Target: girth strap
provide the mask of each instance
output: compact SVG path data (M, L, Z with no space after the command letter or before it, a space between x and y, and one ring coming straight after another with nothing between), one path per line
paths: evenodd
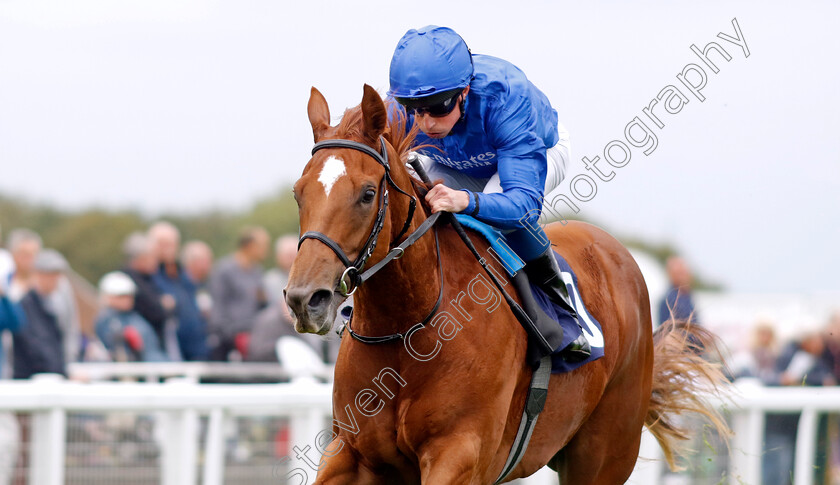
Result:
M536 426L538 416L543 410L547 396L552 364L550 355L542 358L532 375L528 394L519 427L506 462L494 485L499 484L519 463L524 455L533 432Z

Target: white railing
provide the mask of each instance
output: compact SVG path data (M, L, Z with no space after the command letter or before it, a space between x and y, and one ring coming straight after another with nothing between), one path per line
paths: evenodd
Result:
M733 477L739 477L744 483L757 484L761 482L761 461L765 413L801 413L797 429L794 465L794 485L811 485L813 481L814 462L816 454L818 415L822 413L840 413L840 387L763 387L755 380L742 380L737 384L735 400L738 406L733 425L734 436L731 447L732 469L731 473Z
M331 385L304 378L281 384L227 385L223 384L199 385L187 379L172 379L163 384L107 383L85 384L65 381L59 376L41 375L30 381L3 381L0 385L0 411L31 412L29 483L33 485L60 485L64 484L66 429L67 412L133 411L157 415L164 436L161 440L161 484L166 485L196 484L197 478L199 417L205 415L209 417L204 457L203 485L219 485L223 484L224 462L223 433L225 422L229 417L247 415L285 416L290 418L291 443L302 448L309 446L331 417Z
M3 381L0 385L0 410L32 413L31 427L29 484L58 485L64 483L67 412L106 412L129 411L155 415L164 434L161 444L161 476L163 485L197 484L199 416L208 416L207 438L204 446L203 485L222 485L225 465L223 431L227 420L234 416L253 415L289 417L291 444L303 448L312 444L319 432L328 427L331 416L331 384L303 378L280 384L200 385L188 379L171 379L164 384L104 383L87 384L65 381L57 376L39 376L31 381ZM733 483L760 485L764 418L765 413L801 413L796 441L794 481L795 485L812 485L818 414L840 412L840 388L766 388L749 381L740 381L733 387L732 402L719 404L732 413L734 436L731 441L728 474ZM662 461L641 461L629 483L657 485L662 482ZM641 456L648 458L661 458L661 452L649 436L643 440ZM558 483L547 472L540 477L526 483Z
M729 445L729 483L752 485L760 485L762 481L762 457L766 454L763 448L765 415L769 413L800 414L796 435L793 477L793 485L813 485L819 415L826 413L840 413L840 387L766 387L751 379L741 379L731 386L731 401L718 400L717 405L732 416L731 423L733 433ZM653 437L645 431L640 455L648 460L640 460L628 484L658 485L662 483L663 463L661 450Z
M147 383L173 377L183 377L197 382L201 379L222 379L251 380L259 379L282 380L287 380L291 378L290 372L277 363L259 363L245 362L233 364L225 362L134 362L116 363L108 362L98 363L87 362L68 364L68 374L72 380L93 381L128 378L145 379ZM310 375L326 380L332 380L333 369L327 365L322 369L317 369Z

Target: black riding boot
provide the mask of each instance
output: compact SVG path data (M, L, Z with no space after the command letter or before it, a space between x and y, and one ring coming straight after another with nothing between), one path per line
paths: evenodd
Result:
M581 329L581 335L562 350L562 354L567 361L574 362L585 360L591 353L591 346L583 334L582 328L579 322L577 313L572 305L568 289L562 279L560 269L555 259L553 250L549 248L537 258L526 263L525 270L529 280L537 284L549 297L551 301L570 313Z

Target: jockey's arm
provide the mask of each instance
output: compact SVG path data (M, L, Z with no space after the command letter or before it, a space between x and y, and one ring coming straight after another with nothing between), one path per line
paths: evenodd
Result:
M469 204L461 213L472 214L478 219L491 225L504 229L522 229L524 223L535 224L542 209L543 194L547 170L546 147L544 142L537 134L537 123L529 101L525 97L514 100L508 99L505 105L497 109L488 121L492 129L492 140L498 159L498 175L503 193L475 193L468 191ZM476 199L479 205L476 213Z
M500 163L499 168L500 182L503 189L503 193L483 193L473 192L466 189L456 190L439 183L429 191L425 198L433 212L446 211L471 215L491 225L504 229L520 229L525 224L533 226L539 217L542 193L536 191L534 187L542 185L538 182L530 185L520 179L524 173L526 181L535 176L539 180L539 171L525 168L533 161L526 159L510 159ZM531 171L531 178L527 175Z
M538 164L545 166L544 148L542 157L526 158L516 158L500 157L498 169L503 193L476 193L464 190L468 195L468 205L461 213L471 214L478 219L491 225L503 229L521 229L526 223L535 224L539 217L542 207L543 188L545 176L545 168L542 169L542 177ZM476 213L476 198L479 210Z

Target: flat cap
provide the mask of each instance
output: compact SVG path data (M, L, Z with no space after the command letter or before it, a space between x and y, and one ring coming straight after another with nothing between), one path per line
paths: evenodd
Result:
M64 272L69 269L69 265L64 257L57 251L53 249L45 249L40 251L34 262L34 267L36 271L45 272Z

